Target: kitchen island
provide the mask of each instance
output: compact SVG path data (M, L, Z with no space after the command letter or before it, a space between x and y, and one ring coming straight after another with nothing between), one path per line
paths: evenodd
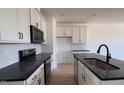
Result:
M105 68L103 64L99 62L95 62L95 64L91 64L89 63L95 61L92 59L95 59L105 62L106 58L105 56L100 55L93 53L85 53L81 54L74 54L74 66L75 80L76 80L78 84L89 84L87 85L92 84L90 85L95 84L124 84L124 62L120 60L112 58L111 58L109 63L104 63L107 64L108 64L114 68L106 67L109 65L106 65ZM91 59L90 62L89 62L85 59Z

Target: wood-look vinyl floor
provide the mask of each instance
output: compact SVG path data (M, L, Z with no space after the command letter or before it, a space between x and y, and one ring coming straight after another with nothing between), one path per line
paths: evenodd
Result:
M62 64L58 64L57 70L56 68L51 74L50 78L49 79L49 83L47 84L52 85L75 85L76 84L74 80L74 73L73 68L73 64L69 63L60 63Z

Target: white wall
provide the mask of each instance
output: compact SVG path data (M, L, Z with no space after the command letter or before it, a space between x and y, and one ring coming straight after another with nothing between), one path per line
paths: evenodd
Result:
M72 61L72 38L57 38L57 47L56 45L57 49L57 62L60 63L71 63Z
M40 53L41 51L41 45L37 44L0 44L0 68L2 68L6 66L14 63L19 61L18 51L23 49L36 48L37 53Z
M124 60L124 23L97 23L97 24L95 23L93 24L87 24L88 26L88 32L87 36L88 34L87 38L88 36L87 41L87 48L91 50L91 52L95 52L95 54L97 50L99 45L103 43L107 44L109 48L111 54L113 58L117 58L123 60ZM103 50L106 48L102 48L101 54L106 54L106 50Z
M57 66L56 53L56 20L52 17L48 17L47 20L47 27L48 25L47 32L47 44L45 45L40 46L42 47L42 52L53 52L53 57L52 70L56 68Z

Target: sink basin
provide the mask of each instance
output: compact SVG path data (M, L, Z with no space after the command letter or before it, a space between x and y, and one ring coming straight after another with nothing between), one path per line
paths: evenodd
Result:
M84 58L85 62L92 66L94 66L100 69L105 71L108 70L116 70L121 69L119 67L115 66L101 60L94 58Z

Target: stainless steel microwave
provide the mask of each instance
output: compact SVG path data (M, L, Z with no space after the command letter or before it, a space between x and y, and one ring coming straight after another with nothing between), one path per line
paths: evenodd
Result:
M36 27L37 26L30 25L30 29L31 39L31 43L40 43L44 42L44 37L43 39L44 35L43 31Z

